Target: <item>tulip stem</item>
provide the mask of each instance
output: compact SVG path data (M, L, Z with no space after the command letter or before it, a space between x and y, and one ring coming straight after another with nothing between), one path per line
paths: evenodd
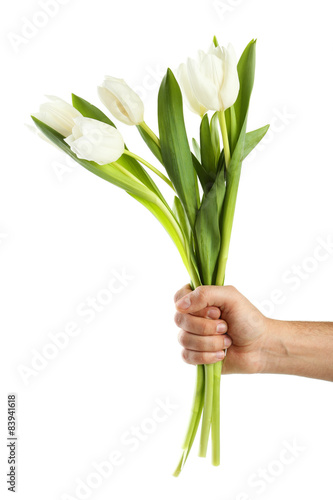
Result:
M228 137L227 124L226 126L225 112L221 110L220 112L219 110L219 119L222 136L223 144L224 148L224 152L226 168L228 168L230 161L230 149Z
M124 154L125 154L135 159L146 166L163 180L174 190L175 190L173 185L169 179L161 172L155 167L145 160L137 155L125 149Z
M158 137L156 135L150 128L145 121L143 121L140 123L139 124L144 131L148 134L158 147L160 147L160 141Z

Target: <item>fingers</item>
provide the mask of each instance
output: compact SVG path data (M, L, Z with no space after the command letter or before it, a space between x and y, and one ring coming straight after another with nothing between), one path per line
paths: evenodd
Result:
M194 365L205 364L212 364L217 362L225 358L225 351L220 351L216 353L206 352L200 352L192 351L187 349L183 349L181 354L183 359L186 363Z
M186 363L195 365L200 364L211 364L225 358L225 353L224 349L228 348L232 343L231 338L225 334L227 331L227 326L226 322L220 319L221 309L225 306L225 302L233 298L236 290L232 287L202 286L193 291L188 283L176 293L174 298L177 311L175 315L175 322L181 329L178 335L179 343L183 346L182 357Z
M235 300L235 295L237 291L233 286L199 286L194 291L190 291L190 287L188 288L184 287L182 290L183 295L177 295L176 308L178 311L193 314L208 307L208 308L214 306L223 309Z
M174 302L176 302L180 300L183 297L189 293L192 292L192 288L191 288L190 284L187 284L184 286L179 290L178 290L174 296Z
M202 337L183 330L180 330L178 334L178 340L181 345L186 349L193 351L201 352L203 354L207 352L212 353L216 353L225 349L231 346L232 342L231 338L227 335L220 335L208 336Z
M177 326L186 331L190 332L194 334L203 336L207 335L209 336L218 334L222 334L227 332L227 325L225 321L219 319L215 320L183 313L176 312L174 319Z
M206 307L198 311L192 313L192 314L206 318L215 319L215 320L220 318L221 312L221 310L217 307L214 306L210 307ZM174 297L174 301L177 302L185 296L192 292L192 290L189 284L187 284L178 291L176 293Z

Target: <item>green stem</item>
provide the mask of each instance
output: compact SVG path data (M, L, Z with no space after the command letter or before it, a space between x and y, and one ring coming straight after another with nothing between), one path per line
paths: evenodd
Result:
M146 166L157 175L165 182L175 191L174 187L170 180L161 172L155 167L145 160L137 155L125 149L124 154L133 158L142 163Z
M179 462L173 474L176 478L180 473L185 464L186 461L193 444L197 431L200 421L202 413L204 401L204 365L197 365L197 379L196 390L198 387L198 381L200 381L201 387L201 391L195 392L195 399L194 399L191 417L183 446L186 444L186 448L184 450L182 454ZM198 409L195 414L193 411L194 407Z
M204 369L197 369L197 377L195 390L192 404L191 415L187 431L182 447L185 451L188 448L190 440L192 436L194 426L196 421L200 406L201 398L203 393L204 387ZM197 365L202 366L203 365Z
M204 405L201 431L199 453L199 457L206 457L208 443L211 424L212 413L213 399L214 370L214 366L211 364L207 365L204 365L205 373L205 390Z
M219 111L219 119L222 136L224 151L225 158L226 168L228 168L230 161L230 148L229 144L227 128L225 116L225 112L223 111Z
M155 143L156 145L160 147L160 141L159 139L156 135L150 128L146 123L145 121L141 121L143 122L139 123L139 127L140 125L151 138Z
M213 399L212 420L211 429L212 451L212 465L216 466L220 465L220 387L222 364L222 360L213 365L214 367L214 374L213 395Z

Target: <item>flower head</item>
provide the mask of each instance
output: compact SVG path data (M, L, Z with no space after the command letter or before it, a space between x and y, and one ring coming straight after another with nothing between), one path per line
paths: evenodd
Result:
M201 115L207 110L220 111L224 111L233 105L237 98L239 91L239 81L237 69L237 60L235 52L231 44L226 48L212 44L207 52L199 51L197 60L189 58L185 66L184 62L178 69L178 77L187 101L191 110Z
M32 115L55 130L65 137L71 134L74 123L74 118L82 116L80 112L67 102L55 96L46 96L50 101L42 104L41 104L39 112Z
M94 119L82 117L74 118L74 125L71 135L65 139L65 141L78 158L96 162L101 165L114 162L124 153L124 142L122 137L118 130L112 126Z
M98 88L98 93L101 101L105 105L115 118L128 125L137 125L143 121L144 110L144 106L142 101L138 94L131 89L123 79L114 78L110 76L106 76L102 84Z

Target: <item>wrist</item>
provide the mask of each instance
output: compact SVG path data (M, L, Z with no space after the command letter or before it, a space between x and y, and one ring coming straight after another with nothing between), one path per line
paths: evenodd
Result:
M292 373L293 364L291 360L291 346L293 345L292 336L292 331L288 327L288 322L267 318L267 323L263 339L261 350L261 368L260 373L268 373L275 374Z
M333 346L332 323L315 322L284 321L268 319L261 350L261 373L284 374L295 375L333 381L332 358Z

